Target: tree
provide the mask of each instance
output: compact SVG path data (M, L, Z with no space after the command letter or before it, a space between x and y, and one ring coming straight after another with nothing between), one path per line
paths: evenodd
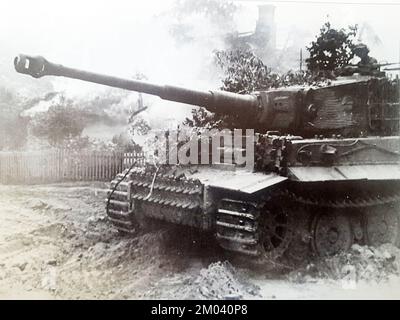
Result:
M215 59L216 65L220 67L224 74L224 77L222 81L223 85L220 90L223 90L238 93L248 93L258 89L262 89L270 87L271 83L269 75L271 75L269 71L260 58L259 58L250 50L237 49L230 51L215 51Z
M200 1L196 0L177 0L173 9L174 15L176 19L177 23L171 25L170 30L171 34L181 43L186 43L192 41L197 38L196 34L195 27L199 25L198 21L195 17L201 17L202 23L206 18L215 31L216 30L222 33L233 30L235 25L234 15L237 10L238 6L231 1L209 0L204 0Z
M239 93L248 93L258 89L264 89L270 87L272 83L269 78L270 73L268 69L258 57L251 50L238 49L226 51L215 51L215 64L223 71L223 76L221 90ZM212 113L203 108L192 109L191 118L186 118L183 124L190 127L203 128L216 128L220 129L225 128L244 128L248 125L243 123L237 114L230 114Z
M217 118L215 114L208 111L204 108L200 107L201 108L193 109L191 111L191 118L186 118L183 123L184 126L187 126L195 128L195 127L200 128L210 129L214 128L218 128L222 121L222 120Z
M39 138L43 138L47 140L51 146L57 146L57 147L66 145L70 140L80 137L85 126L81 111L65 99L61 99L60 103L51 106L48 111L36 114L32 119L30 124L31 126L31 131L33 135Z
M310 46L306 48L310 52L310 56L306 61L308 69L313 73L316 73L328 71L329 72L348 64L354 55L353 50L355 46L354 41L357 31L357 25L348 27L348 30L342 28L338 30L331 27L331 23L327 22L321 27L319 35L317 35L316 40L311 42Z

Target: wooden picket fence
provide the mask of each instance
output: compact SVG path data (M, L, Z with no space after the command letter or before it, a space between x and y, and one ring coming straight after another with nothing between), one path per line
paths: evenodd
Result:
M80 152L79 153L66 150L53 150L49 151L21 152L0 152L0 183L5 184L36 183L45 183L69 181L109 181L113 179L117 173L129 167L134 163L139 166L144 164L144 157L143 153L131 153L102 151Z

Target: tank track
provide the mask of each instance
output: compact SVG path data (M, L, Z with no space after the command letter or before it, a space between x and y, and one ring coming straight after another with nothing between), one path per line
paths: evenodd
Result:
M206 220L205 216L200 214L203 201L203 185L197 180L187 178L183 175L179 176L175 176L171 174L165 174L154 171L148 171L144 168L134 168L128 172L126 169L123 173L117 175L111 183L108 194L109 199L106 199L107 207L107 212L109 219L118 230L124 233L133 233L140 225L143 226L148 218L158 219L178 224L201 227L210 222Z
M132 182L128 173L128 169L123 172L117 175L114 180L111 181L110 188L107 193L108 198L105 200L106 204L106 210L108 217L109 221L114 225L116 229L122 233L134 233L137 226L134 216L133 211L131 197L131 188Z
M354 198L334 199L325 199L307 198L297 195L286 190L282 190L279 203L284 203L289 215L292 219L288 220L286 224L287 233L280 240L279 244L273 247L265 248L262 232L261 214L268 215L274 210L262 213L262 208L268 204L268 200L260 203L230 199L221 199L216 216L216 232L215 236L221 247L227 250L252 257L254 261L267 262L276 262L281 258L285 257L287 262L291 263L305 260L312 255L320 255L314 244L316 240L315 223L319 216L327 212L331 209L335 212L342 212L351 226L351 244L356 242L376 246L391 240L379 226L379 221L383 220L385 224L390 224L391 220L386 221L383 217L389 209L400 208L400 193L393 193L384 195L365 195ZM397 241L393 238L397 231L392 229L393 237L392 244L400 245L400 210L396 209L397 219L393 224L397 224L392 228L397 228L398 232ZM269 237L280 236L269 231Z
M215 236L221 247L227 250L236 252L252 256L257 256L260 254L257 247L258 241L258 236L257 232L258 226L257 220L259 215L258 211L257 204L253 203L231 199L223 199L220 203L217 213L215 222L216 226L216 232Z
M285 205L278 209L271 206L271 200L265 200L258 202L245 201L225 198L220 201L216 217L216 232L215 236L221 247L229 251L253 257L252 261L258 263L276 263L277 259L281 257L289 247L292 238L293 228L293 220L288 213ZM281 199L281 195L275 195L274 197L277 202Z
M329 199L306 197L287 192L292 201L305 208L308 212L310 224L306 236L302 235L301 237L311 239L311 254L321 255L316 245L321 238L318 232L317 226L318 220L327 215L334 215L348 225L348 238L349 247L354 243L376 246L389 242L400 247L400 193L392 191L389 193L377 195L372 193L367 193L350 198L346 197L334 199Z
M301 196L297 195L293 193L286 192L290 198L294 201L303 205L330 208L344 209L345 208L363 208L380 205L384 205L400 201L400 193L396 193L384 195L368 195L360 196L356 198L352 199L348 198L332 200L327 200L319 198L308 198Z

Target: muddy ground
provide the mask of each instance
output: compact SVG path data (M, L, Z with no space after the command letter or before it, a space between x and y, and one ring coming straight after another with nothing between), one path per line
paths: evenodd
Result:
M171 226L127 238L118 234L106 219L104 205L106 183L92 184L63 184L22 186L0 186L0 299L159 299L230 299L234 298L255 299L367 299L372 298L400 299L400 251L394 247L385 245L378 249L354 247L351 253L309 264L305 267L284 272L257 270L235 261L227 262L227 258L213 241L206 241L185 230Z

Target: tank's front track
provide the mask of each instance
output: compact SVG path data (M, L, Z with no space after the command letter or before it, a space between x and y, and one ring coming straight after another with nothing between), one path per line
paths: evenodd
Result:
M163 173L153 170L147 171L143 168L134 168L117 175L111 183L106 202L106 208L109 219L120 232L125 233L131 233L147 220L152 218L162 220L173 223L201 228L209 222L204 215L200 214L203 200L203 185L197 180L185 178L184 176L175 176L171 174Z

